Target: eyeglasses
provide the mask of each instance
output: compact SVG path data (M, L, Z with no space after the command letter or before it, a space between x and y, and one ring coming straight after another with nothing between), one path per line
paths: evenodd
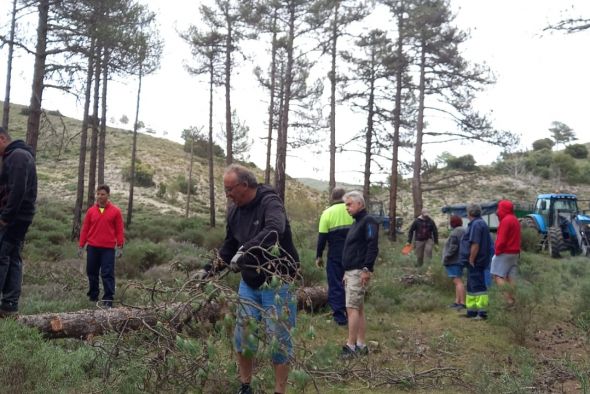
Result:
M226 194L230 194L236 187L242 184L243 183L236 183L235 185L228 187L224 187L224 190Z

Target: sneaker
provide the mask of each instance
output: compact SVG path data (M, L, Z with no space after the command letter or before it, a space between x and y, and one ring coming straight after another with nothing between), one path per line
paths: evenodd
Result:
M487 318L487 317L482 315L478 315L474 317L470 320L476 321L480 321L488 319Z
M457 305L456 308L458 311L461 311L466 309L466 305L464 304L458 304L460 303L456 304Z
M242 384L237 394L252 394L253 392L250 385L248 384Z
M348 359L356 357L357 353L356 354L356 349L352 349L347 345L345 344L342 348L340 356L343 359Z
M367 347L366 345L362 347L356 346L356 354L360 356L366 356L369 354L368 345Z

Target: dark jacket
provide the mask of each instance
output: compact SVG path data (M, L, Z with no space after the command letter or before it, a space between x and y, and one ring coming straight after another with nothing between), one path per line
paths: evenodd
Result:
M299 256L293 243L291 230L283 204L278 195L269 185L258 185L254 200L243 206L231 206L228 213L226 229L226 237L222 246L218 252L221 258L227 265L240 247L246 252L238 262L244 282L254 289L260 287L271 275L265 271L294 278L299 274ZM279 251L275 246L278 240Z
M442 261L445 266L456 265L462 264L460 263L460 259L459 252L461 240L466 230L462 227L455 227L451 232L444 246L442 257Z
M415 219L410 228L408 234L408 243L411 243L413 237L418 241L425 241L432 238L435 244L438 244L438 231L436 226L433 220L429 217L422 218L424 217L419 216Z
M460 262L466 266L469 264L469 258L472 244L479 244L479 250L475 258L474 265L477 268L484 269L489 267L493 253L491 253L493 245L490 234L489 228L485 222L480 216L470 221L468 227L461 240L460 253Z
M21 140L15 140L6 147L3 157L2 169L0 173L0 186L4 194L2 200L3 204L0 213L0 219L10 224L13 220L32 221L35 211L35 205L37 194L37 177L34 157L32 153L32 149Z
M355 221L349 231L345 241L342 257L342 263L345 271L356 269L362 269L366 267L369 271L373 272L374 263L378 254L378 224L373 216L368 215L366 210L364 209L354 216Z

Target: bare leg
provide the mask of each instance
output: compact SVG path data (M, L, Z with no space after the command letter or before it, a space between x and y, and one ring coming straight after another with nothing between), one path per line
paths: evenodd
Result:
M251 383L253 368L253 358L249 358L242 355L242 353L238 352L237 355L239 367L239 371L240 379L241 383L245 384L249 384Z
M465 305L465 288L462 279L458 277L452 279L455 285L455 292L456 294L455 303Z
M275 393L286 393L286 387L288 378L289 370L289 363L283 364L273 364L275 375Z
M496 284L500 287L505 286L508 282L508 284L513 285L513 281L510 277L507 282L507 280L498 276L494 275L494 280ZM515 303L515 300L513 294L509 291L504 291L504 296L508 305L511 305Z
M358 311L359 315L358 322L358 331L356 341L355 343L366 344L366 323L364 311L364 306L361 306L359 310Z
M359 331L360 311L355 308L351 308L347 307L348 323L348 338L347 343L351 345L356 345L358 335Z

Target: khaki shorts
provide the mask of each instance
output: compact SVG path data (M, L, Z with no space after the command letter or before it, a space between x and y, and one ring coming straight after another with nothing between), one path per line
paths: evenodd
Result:
M361 276L362 270L358 269L353 270L345 271L344 275L345 287L345 291L346 307L354 309L361 309L364 304L364 296L366 292L366 288L361 285Z

